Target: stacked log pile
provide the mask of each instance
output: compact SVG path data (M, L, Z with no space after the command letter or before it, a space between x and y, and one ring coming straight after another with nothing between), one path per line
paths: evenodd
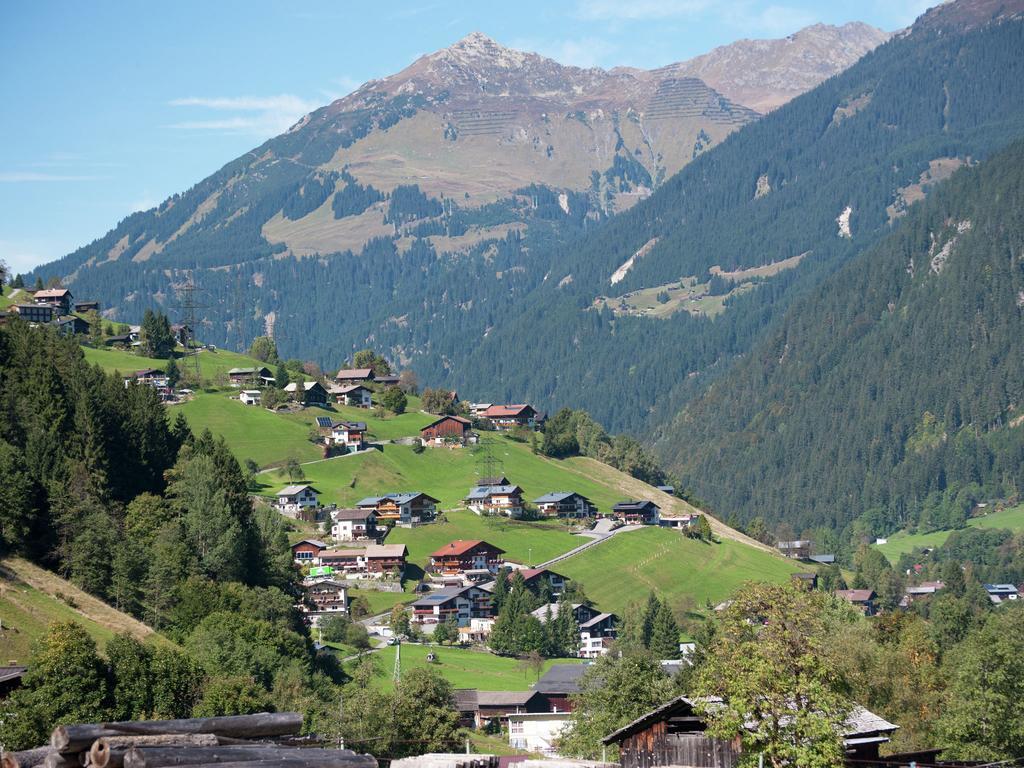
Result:
M181 765L190 768L350 768L377 768L377 762L371 755L359 755L350 750L321 748L298 736L303 721L299 713L262 713L249 715L171 720L137 721L59 726L52 733L49 746L18 752L4 753L1 768L174 768Z

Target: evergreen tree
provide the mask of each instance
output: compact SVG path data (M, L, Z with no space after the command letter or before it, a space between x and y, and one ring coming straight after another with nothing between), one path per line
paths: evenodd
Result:
M661 602L654 617L649 648L652 654L657 658L662 660L679 659L679 627L667 602Z
M279 390L283 390L290 382L290 377L287 369L283 363L279 363L275 372L275 387Z

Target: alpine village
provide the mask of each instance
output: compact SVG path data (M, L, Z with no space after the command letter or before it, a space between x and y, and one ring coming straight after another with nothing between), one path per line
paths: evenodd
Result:
M506 768L963 767L1024 764L1024 0L960 0L916 5L901 29L880 29L864 3L865 20L829 25L836 9L808 2L786 19L788 36L739 38L776 7L765 3L591 2L539 11L534 22L638 31L687 19L720 19L735 41L655 69L561 65L558 60L609 62L622 47L541 56L472 32L451 44L468 17L515 42L510 9L432 6L449 47L412 57L435 32L372 64L413 63L301 109L235 160L218 144L220 170L161 202L149 201L89 244L30 262L0 260L0 740L4 768ZM56 3L8 5L12 56L59 23ZM215 28L229 4L193 5L190 27L154 23L153 60L175 67L155 42ZM400 3L364 11L406 41L426 11ZM298 24L281 5L258 2L263 35ZM113 3L131 18L184 16L182 9ZM44 171L0 173L0 187L59 177ZM112 217L72 184L99 228ZM99 58L87 67L120 78L126 63ZM49 96L79 110L70 84Z

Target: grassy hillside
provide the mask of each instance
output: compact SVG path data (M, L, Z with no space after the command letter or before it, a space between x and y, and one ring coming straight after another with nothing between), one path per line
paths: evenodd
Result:
M98 348L83 346L82 349L88 362L99 365L108 372L118 371L124 373L150 367L164 369L168 361L151 358L130 351L104 347ZM246 355L222 349L215 351L203 350L199 353L200 369L203 378L216 381L224 377L229 369L237 367L256 367L264 364ZM193 364L191 359L185 360L179 357L177 361L180 368Z
M527 690L539 677L534 670L525 667L517 659L496 656L487 652L468 649L404 644L401 649L401 665L403 671L429 664L442 673L454 688L477 688L483 690ZM370 655L376 670L374 683L384 689L393 689L393 674L396 649L391 646ZM541 674L554 664L581 663L579 659L556 659L545 661ZM427 662L426 658L429 652L436 653L437 663Z
M292 456L301 462L317 460L322 454L319 448L309 441L309 427L294 419L286 418L259 407L247 406L232 397L237 391L228 392L198 393L189 401L173 408L172 414L180 410L186 417L193 431L198 432L207 428L213 433L224 437L240 462L251 458L261 466L283 462ZM317 409L306 410L312 423L314 413L324 413Z
M899 532L889 537L887 543L876 546L890 561L895 563L903 553L911 552L915 548L936 547L942 545L952 532L947 530L920 534L910 534ZM1015 531L1024 530L1024 503L1023 504L969 520L967 525L971 527L988 528L1003 528Z
M59 577L20 558L6 558L0 562L0 663L11 661L23 663L28 660L33 641L45 633L52 622L73 620L81 624L96 641L101 651L114 635L126 631L139 638L162 642L168 642L146 625L120 612Z
M582 583L588 596L596 602L602 610L620 613L629 603L643 600L651 590L670 601L689 595L696 601L698 609L705 601L720 602L746 580L782 581L807 567L726 538L716 544L702 543L666 529L646 528L638 531L621 534L558 564L559 572Z
M387 544L405 543L409 549L409 560L422 566L427 562L430 553L455 539L482 539L505 550L505 559L530 565L550 559L585 543L586 539L566 532L563 521L524 522L501 518L481 517L467 510L455 510L444 513L447 521L411 529L397 528L387 537Z
M368 424L369 440L388 440L418 434L421 427L435 418L419 411L419 398L409 398L410 411L399 416L376 418L371 410L334 405L331 409L309 408L293 414L272 413L263 408L246 406L237 400L237 389L217 392L199 392L188 402L176 407L184 413L194 431L208 428L215 434L224 436L239 460L251 458L263 467L282 463L291 456L302 462L317 460L322 452L307 439L317 416L327 415L336 420L364 421Z
M306 477L323 492L325 501L348 505L375 492L421 489L440 499L445 509L458 505L483 471L480 454L473 448L455 450L429 449L417 454L408 446L386 445L383 451L333 459L303 467ZM502 435L490 435L493 456L502 462L500 469L513 482L523 487L528 500L554 490L574 490L587 496L603 511L625 497L612 478L623 475L610 467L583 459L554 460L533 454L527 445L513 441ZM265 475L276 490L287 482L287 478L281 472ZM664 495L646 485L649 499Z

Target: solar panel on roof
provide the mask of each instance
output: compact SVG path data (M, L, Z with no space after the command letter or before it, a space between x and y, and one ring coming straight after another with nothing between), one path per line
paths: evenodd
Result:
M318 427L327 428L332 427L332 418L325 416L316 416L316 422Z

